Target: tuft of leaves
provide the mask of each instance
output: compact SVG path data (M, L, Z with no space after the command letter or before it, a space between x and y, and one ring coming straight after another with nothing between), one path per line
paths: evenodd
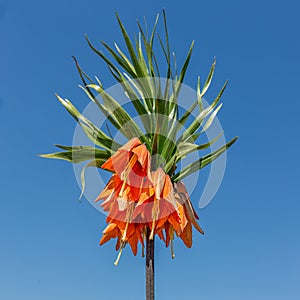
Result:
M192 55L194 40L191 44L181 69L177 69L175 56L171 56L166 16L163 10L164 39L156 32L159 16L156 17L152 32L148 33L138 21L137 24L139 29L138 36L133 43L117 13L116 17L127 50L123 50L115 43L113 48L101 40L101 43L107 53L97 49L86 36L87 43L91 49L107 66L110 73L122 87L126 95L130 100L137 114L140 118L143 128L139 127L130 114L119 104L118 100L109 95L98 78L92 79L81 67L74 56L76 67L82 82L82 89L88 97L106 117L110 123L128 139L139 137L153 155L158 153L161 158L156 161L156 167L160 166L171 176L174 182L179 181L211 163L235 143L237 137L215 151L202 157L175 174L176 165L190 153L207 149L219 138L222 133L212 140L202 145L195 144L198 137L209 129L222 106L219 102L227 86L227 80L211 104L204 108L203 98L210 86L213 78L216 64L216 58L202 87L199 76L197 87L197 98L188 110L180 115L178 107L178 98ZM82 183L84 188L84 172L87 167L98 167L114 153L115 149L121 146L102 130L81 114L71 102L56 95L59 101L81 127L90 140L94 143L95 147L81 146L67 146L55 145L65 151L41 155L41 157L65 160L74 163L89 161L83 170ZM156 39L167 64L167 69L164 82L160 81L161 74L154 49L154 43ZM183 133L179 135L180 130L186 123L190 124ZM197 107L198 112L195 118L193 116ZM163 161L167 162L164 166Z

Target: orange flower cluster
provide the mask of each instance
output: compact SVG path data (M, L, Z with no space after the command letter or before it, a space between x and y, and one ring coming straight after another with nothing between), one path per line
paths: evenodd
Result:
M100 242L100 246L113 238L117 238L116 250L120 249L120 255L124 246L128 243L131 247L133 254L136 255L138 242L144 247L144 241L146 237L146 231L150 232L149 239L153 239L156 234L164 241L167 247L172 243L175 234L182 239L187 247L192 247L192 224L201 234L203 231L195 219L199 219L193 208L184 184L181 182L173 183L168 175L160 168L151 172L150 154L145 145L141 143L138 138L133 138L122 147L100 167L114 173L106 186L95 201L103 200L101 205L106 212L108 212L107 221L108 225L103 232L103 236Z

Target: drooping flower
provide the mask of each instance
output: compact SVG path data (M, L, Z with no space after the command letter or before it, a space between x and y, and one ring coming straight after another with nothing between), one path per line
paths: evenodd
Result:
M145 234L148 229L150 233L149 238L153 239L156 234L164 241L167 247L171 243L172 256L174 256L172 244L175 234L181 238L189 248L192 244L192 224L199 232L204 233L196 221L197 216L193 208L184 185L182 182L176 184L172 183L170 176L163 171L160 167L154 171L150 170L151 165L150 154L146 147L135 137L122 147L100 167L114 172L114 173L106 186L95 201L102 200L101 207L108 213L107 220L109 224L103 232L103 236L100 242L101 245L113 238L117 238L116 250L120 250L120 255L127 242L130 246L134 255L136 255L138 242L144 247Z
M200 226L197 221L199 218L194 209L191 202L187 191L185 186L183 182L179 181L179 182L175 184L175 190L176 188L175 197L177 200L181 205L182 214L182 228L181 232L178 236L182 239L186 246L190 248L192 245L192 226L194 226L200 233L204 234L204 232Z
M194 210L186 189L183 182L173 183L168 175L160 168L152 173L152 186L148 188L148 194L144 195L137 204L134 215L142 214L143 217L147 214L146 219L148 228L151 230L150 238L153 238L154 234L156 234L163 240L168 248L170 241L172 242L174 238L174 234L181 238L187 247L192 247L192 225L201 233L204 233L197 221L199 218ZM172 248L172 256L174 255Z
M139 240L143 245L143 237L142 239L143 229L139 224L133 221L133 217L134 209L139 199L142 190L150 169L150 154L145 145L140 142L138 138L133 138L122 147L100 167L114 172L106 187L100 194L95 201L104 200L101 205L104 210L108 212L107 221L109 224L103 233L103 236L100 242L101 245L112 238L117 238L116 250L123 249L126 243L129 243L135 256L137 252L137 244Z

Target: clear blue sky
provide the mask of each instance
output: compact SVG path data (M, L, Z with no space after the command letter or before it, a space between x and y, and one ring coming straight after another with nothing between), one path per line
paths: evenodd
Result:
M229 151L226 174L221 187L213 202L199 213L206 236L194 235L194 245L192 249L185 248L180 241L176 242L176 260L171 260L169 252L162 244L156 247L156 281L157 299L253 300L282 299L297 300L300 296L300 196L299 121L300 101L299 97L300 67L299 13L300 5L297 1L190 1L32 1L0 0L0 93L1 195L0 224L0 300L15 300L144 299L144 260L138 256L134 258L128 248L123 254L120 265L116 268L113 264L116 255L113 242L100 248L98 244L106 219L87 203L77 201L80 191L73 174L72 166L65 162L39 159L36 154L54 150L53 143L71 144L75 123L54 98L55 91L71 99L82 109L87 100L78 88L79 79L70 56L75 55L91 74L100 76L107 87L114 83L105 67L89 49L84 39L84 32L95 42L101 39L111 43L122 39L113 12L118 11L130 34L137 31L135 20L146 16L150 23L165 6L167 12L172 48L176 53L180 64L192 39L197 40L185 84L195 86L197 75L205 76L215 55L217 59L217 69L211 96L228 77L231 83L223 99L224 105L219 117L227 137L240 136L239 142Z

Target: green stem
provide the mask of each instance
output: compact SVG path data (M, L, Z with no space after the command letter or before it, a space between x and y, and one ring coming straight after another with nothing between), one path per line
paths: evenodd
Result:
M154 300L154 238L150 240L149 238L150 236L150 231L148 228L146 236L146 300Z

